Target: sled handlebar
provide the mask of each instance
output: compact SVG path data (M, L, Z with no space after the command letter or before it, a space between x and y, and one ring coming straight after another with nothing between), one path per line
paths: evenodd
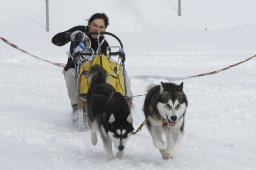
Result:
M92 56L94 54L91 52L77 52L73 55L76 57L82 55L88 56Z
M120 46L119 51L115 52L113 52L109 51L107 55L111 57L112 56L119 56L122 60L123 63L125 60L125 54L123 49L123 45L121 41L117 36L112 33L108 32L89 32L86 34L95 35L109 35L113 37L118 41ZM78 52L74 54L74 57L78 57L80 55L91 56L95 54L91 52Z
M104 35L109 35L115 38L119 43L121 48L123 49L123 45L121 40L115 35L113 33L107 32L98 32L100 33L94 32L88 32L88 34L93 35L99 35L97 34Z
M111 56L118 56L123 60L121 61L125 61L125 53L120 51L116 51L118 52L109 52L108 55Z
M120 51L116 51L118 52L108 52L108 55L111 56L118 56L123 60L121 61L125 61L125 53ZM93 54L92 52L78 52L74 54L74 57L77 57L81 55L90 56L94 55Z

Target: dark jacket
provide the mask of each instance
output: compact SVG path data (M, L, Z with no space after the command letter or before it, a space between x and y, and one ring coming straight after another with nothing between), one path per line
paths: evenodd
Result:
M79 30L86 33L90 39L91 43L91 48L95 51L97 51L99 44L97 43L100 43L101 43L104 38L104 36L100 36L99 41L98 40L91 37L91 35L88 35L88 27L84 26L80 25L82 26L76 26L66 31L62 32L59 33L55 35L52 39L52 43L58 46L62 46L70 42L70 37L71 33L77 30ZM108 41L104 41L100 48L100 53L105 54L107 53L107 47L110 45L106 42ZM66 65L64 69L66 71L70 68L74 68L74 64L71 58L72 57L69 57ZM76 42L71 42L70 47L70 52L72 52L74 48L78 45Z

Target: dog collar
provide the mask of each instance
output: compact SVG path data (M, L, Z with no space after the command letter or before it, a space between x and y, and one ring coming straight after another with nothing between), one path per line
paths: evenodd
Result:
M163 119L162 124L162 126L168 126L169 124L167 119Z

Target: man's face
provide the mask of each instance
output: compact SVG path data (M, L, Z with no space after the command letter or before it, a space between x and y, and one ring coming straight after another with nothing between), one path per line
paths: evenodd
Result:
M98 33L96 32L101 32L105 31L106 27L105 28L105 23L103 19L95 19L88 25L89 29L89 32ZM91 36L94 38L97 38L98 35L96 34Z

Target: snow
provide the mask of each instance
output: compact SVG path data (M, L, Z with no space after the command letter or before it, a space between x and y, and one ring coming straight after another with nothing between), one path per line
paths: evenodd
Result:
M184 82L184 90L187 95L189 103L186 115L185 134L180 151L174 159L167 161L162 159L159 152L153 145L150 135L145 127L128 141L123 160L106 161L101 140L95 147L90 143L90 132L81 132L72 127L70 114L71 109L61 68L36 59L13 48L0 41L0 169L9 170L30 170L41 169L45 170L116 169L177 169L181 170L202 169L218 170L235 169L255 169L256 165L256 111L255 107L256 95L256 63L254 59L220 73L208 76L174 81L176 83ZM173 78L195 75L220 69L255 55L256 23L255 0L249 0L206 0L182 1L182 17L177 17L177 0L128 0L124 1L112 0L72 0L49 0L50 10L50 32L45 32L45 1L33 0L9 0L1 2L0 13L0 35L36 56L55 62L65 63L67 58L65 54L69 46L58 47L51 44L51 37L55 34L76 25L85 24L87 19L95 12L105 12L110 17L110 25L107 30L117 35L123 42L127 58L126 64L132 83L132 90L135 95L145 94L148 86L153 83L158 84L162 81L175 80ZM135 107L132 112L135 129L139 126L144 119L142 108L144 96L134 98ZM169 77L168 80L152 78L149 77L158 76ZM139 78L143 76L148 78Z

